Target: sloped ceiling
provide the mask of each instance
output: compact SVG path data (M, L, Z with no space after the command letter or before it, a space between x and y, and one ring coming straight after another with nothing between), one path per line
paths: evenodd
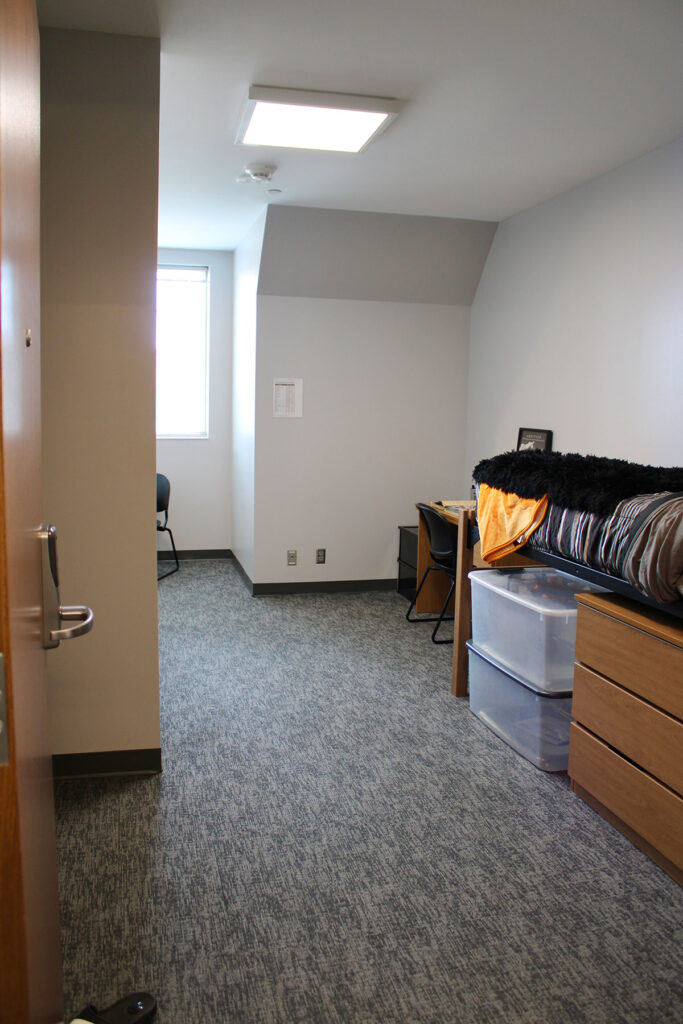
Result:
M268 208L259 273L258 293L285 296L461 305L472 304L496 227L495 222L281 206Z

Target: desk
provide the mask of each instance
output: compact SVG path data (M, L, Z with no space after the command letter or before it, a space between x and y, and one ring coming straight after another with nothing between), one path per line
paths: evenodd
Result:
M468 658L466 641L471 638L471 595L469 572L475 568L489 569L533 566L539 564L518 554L506 556L495 563L485 562L481 557L479 543L472 547L468 544L469 527L474 524L476 517L476 502L472 500L446 500L439 502L421 502L438 512L457 527L456 574L454 597L454 642L452 664L452 693L457 697L468 697ZM449 580L445 573L431 573L426 581L416 606L416 612L439 613L448 592ZM427 568L433 562L429 553L429 536L421 514L418 516L418 544L417 577L418 583Z
M443 573L431 573L427 579L418 599L415 609L417 613L439 613L450 587L449 578ZM430 554L429 536L422 514L418 508L418 540L417 563L417 579L419 583L428 567L434 564ZM424 502L420 503L432 508L456 527L460 528L460 512L466 510L474 512L475 501L445 501L443 502Z
M457 528L457 565L454 598L454 641L452 673L452 691L455 696L467 697L467 649L465 645L471 634L471 608L470 585L468 574L474 564L474 553L467 543L468 526L475 520L476 501L472 500L446 500L439 502L422 502L440 514ZM444 573L436 572L429 574L415 607L418 613L439 613L449 589L450 581ZM434 564L429 552L429 536L422 514L418 515L418 544L417 577L419 582L429 565Z

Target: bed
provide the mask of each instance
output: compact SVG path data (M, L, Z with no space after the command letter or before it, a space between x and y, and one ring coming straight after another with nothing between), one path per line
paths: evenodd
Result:
M473 473L478 495L478 521L484 558L495 564L495 551L523 550L524 555L683 619L683 469L646 466L616 459L530 450L504 453L478 463ZM485 553L494 550L493 559Z

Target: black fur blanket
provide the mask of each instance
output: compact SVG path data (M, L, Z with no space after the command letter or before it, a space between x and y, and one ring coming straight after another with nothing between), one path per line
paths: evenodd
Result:
M475 481L524 498L539 498L547 493L550 504L603 515L611 514L619 502L636 495L664 491L683 492L683 467L663 468L641 465L618 459L568 453L523 450L504 453L482 461L475 467L473 475Z

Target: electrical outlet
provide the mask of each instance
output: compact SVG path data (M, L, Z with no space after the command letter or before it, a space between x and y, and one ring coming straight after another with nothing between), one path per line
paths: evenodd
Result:
M326 548L316 548L316 564L325 564L326 560Z
M287 551L287 566L293 566L297 564L297 551L294 549Z

